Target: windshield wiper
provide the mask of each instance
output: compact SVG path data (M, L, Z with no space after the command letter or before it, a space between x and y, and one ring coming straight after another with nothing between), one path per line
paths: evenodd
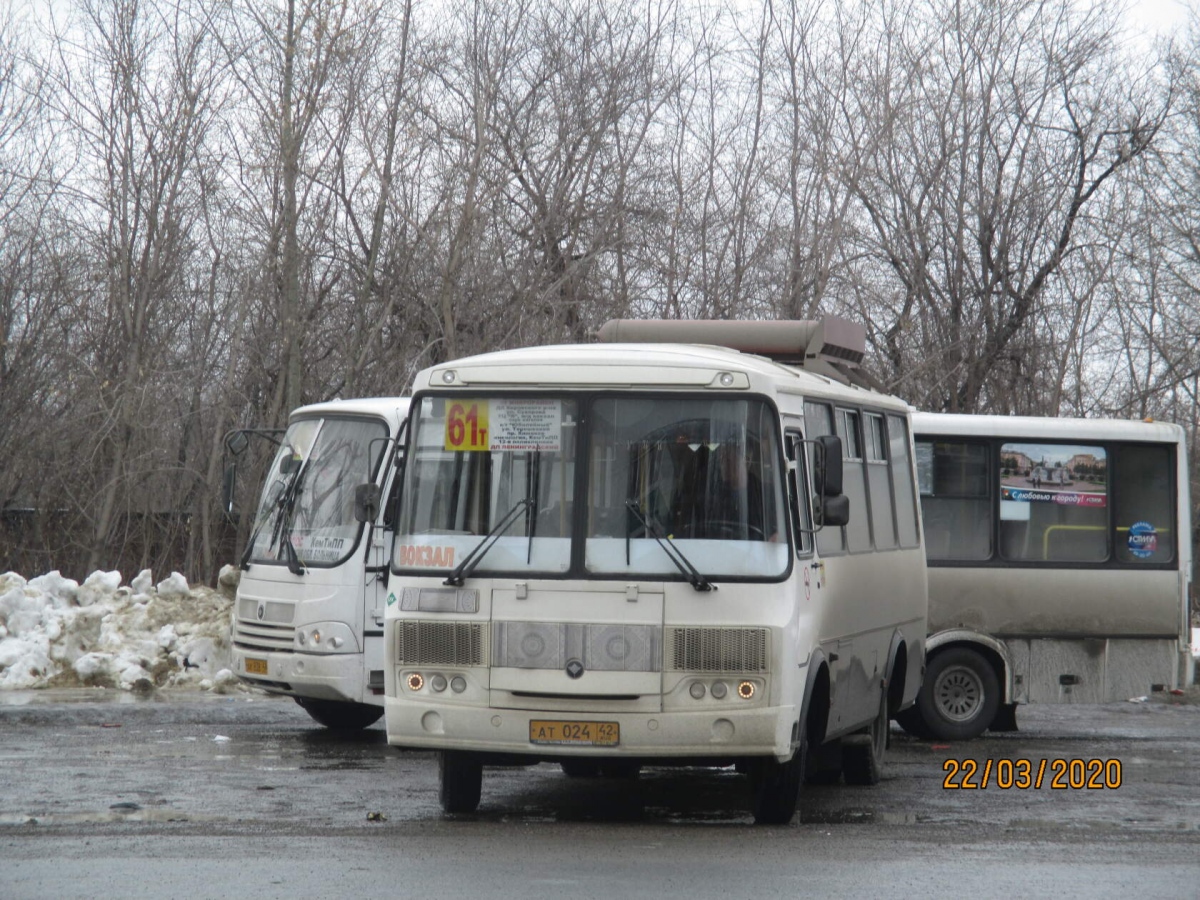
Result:
M632 499L627 499L625 504L646 530L656 541L675 565L697 591L710 591L715 589L715 585L702 576L681 551L669 541L664 541L647 516L643 514L637 502Z
M540 496L540 463L541 453L540 449L533 453L528 465L527 480L527 493L526 500L530 502L528 513L527 533L528 537L526 565L531 565L533 543L536 531L538 511L537 500Z
M273 502L276 511L274 529L268 548L273 547L283 538L286 548L281 551L290 572L297 575L305 574L295 550L289 539L290 525L285 528L285 521L289 520L297 498L301 474L306 467L302 466L296 469ZM262 529L270 518L265 516L258 524L249 538L245 549L239 563L240 569L247 570L254 546Z
M308 467L302 463L291 475L274 504L276 510L274 527L268 549L279 544L281 557L285 560L289 572L296 575L304 575L305 571L290 539L291 526L290 521L296 502L302 477ZM264 518L258 525L250 537L240 562L240 567L244 570L249 568L249 560L253 552L253 548L260 532L268 520Z
M515 522L521 512L530 508L534 505L533 501L527 498L523 498L517 502L462 561L451 573L443 583L452 586L462 586L466 577L470 574L503 533Z

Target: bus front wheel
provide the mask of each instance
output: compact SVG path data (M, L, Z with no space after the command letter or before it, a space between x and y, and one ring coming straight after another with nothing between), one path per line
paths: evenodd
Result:
M480 802L482 782L482 764L477 756L469 752L445 750L439 754L440 803L445 813L468 813L476 810Z
M296 701L310 716L316 722L334 731L354 731L363 729L373 724L383 715L383 707L360 703L323 700L300 697L295 697Z
M933 738L943 740L967 740L977 737L989 726L999 707L999 682L989 661L973 649L959 646L950 648L936 655L929 663L917 701L917 707Z
M753 794L753 816L756 824L775 825L789 824L796 812L801 784L804 779L808 752L806 737L802 729L802 738L792 758L787 762L781 763L772 758L759 759L752 765L750 775Z

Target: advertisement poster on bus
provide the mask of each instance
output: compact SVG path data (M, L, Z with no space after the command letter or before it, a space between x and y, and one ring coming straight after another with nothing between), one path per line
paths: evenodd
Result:
M1029 517L1029 504L1048 503L1084 508L1105 508L1108 499L1107 458L1104 448L1097 446L1044 443L1004 443L1000 452L1000 483L1001 519L1026 521Z

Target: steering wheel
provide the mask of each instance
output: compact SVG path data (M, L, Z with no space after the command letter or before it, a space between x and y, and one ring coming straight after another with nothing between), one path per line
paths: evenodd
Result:
M689 523L680 529L680 537L724 540L744 540L765 541L766 537L762 528L756 525L730 520L715 520L712 519L694 523Z

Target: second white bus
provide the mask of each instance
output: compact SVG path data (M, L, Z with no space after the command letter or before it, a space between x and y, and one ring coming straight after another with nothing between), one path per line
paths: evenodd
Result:
M242 570L232 621L232 668L242 681L270 692L292 696L318 723L334 729L360 729L378 720L383 712L383 623L388 585L391 518L395 511L394 447L407 417L408 398L372 398L318 403L296 409L285 432L269 438L279 444L267 474L249 539L240 561ZM377 502L364 524L356 515L355 496L359 484L374 484L378 496L391 497L391 504ZM235 457L245 451L250 435L271 435L266 429L249 429L226 434L226 447ZM232 505L232 476L228 483L227 509Z
M914 734L949 740L973 738L985 730L1014 730L1017 703L1099 703L1137 698L1191 683L1188 608L1192 566L1190 508L1184 432L1177 425L1151 422L916 413L913 417L918 475L929 569L928 671L916 705L898 718Z

